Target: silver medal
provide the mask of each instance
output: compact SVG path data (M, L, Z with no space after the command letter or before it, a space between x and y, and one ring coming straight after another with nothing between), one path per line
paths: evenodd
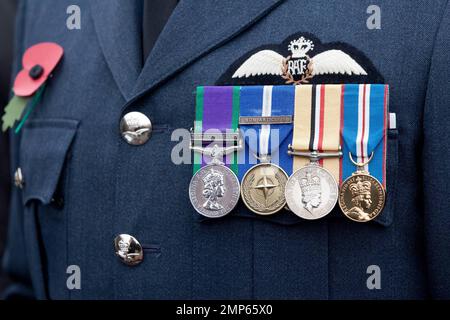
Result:
M309 158L311 162L306 166L295 171L290 177L286 185L285 194L287 205L292 212L303 219L312 220L323 218L331 212L337 203L339 195L338 184L332 174L326 169L320 166L318 161L323 158L327 158L342 157L342 151L321 153L314 151L302 152L293 150L292 146L289 146L288 153L289 155L305 157Z
M195 174L191 180L189 187L189 194L190 200L193 206L198 213L209 218L219 218L225 216L233 210L239 201L240 191L239 181L233 171L223 165L216 164L212 164L204 167Z
M289 179L286 185L285 195L287 203L291 211L301 218L309 220L315 220L324 217L330 213L336 205L338 198L338 185L333 176L325 169L316 164L310 164L294 172Z
M197 135L191 134L191 150L207 155L212 158L212 163L203 167L195 173L190 182L189 189L189 196L191 203L196 211L203 216L210 218L219 218L224 216L231 212L236 206L240 197L240 184L238 178L232 170L225 166L221 159L226 155L237 151L242 148L242 141L239 133L231 133L220 139L202 134ZM196 141L203 142L212 140L226 142L231 142L236 145L224 147L219 147L216 143L211 147L195 146Z

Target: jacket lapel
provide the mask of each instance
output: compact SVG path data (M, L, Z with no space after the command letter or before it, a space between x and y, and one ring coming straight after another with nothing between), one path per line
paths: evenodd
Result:
M142 55L141 32L142 10L138 1L104 0L97 0L95 1L89 1L95 29L98 36L100 45L108 65L117 84L123 96L128 99L142 68Z
M249 1L235 0L181 0L164 28L147 60L140 76L133 91L133 101L197 59L223 44L262 18L284 0L253 0Z

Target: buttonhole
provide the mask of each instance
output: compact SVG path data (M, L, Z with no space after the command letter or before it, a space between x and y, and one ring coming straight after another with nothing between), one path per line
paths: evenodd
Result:
M152 132L153 133L162 133L169 132L170 130L170 126L168 125L161 124L159 125L153 125Z
M144 251L144 252L158 256L161 254L161 246L158 244L143 244L142 247Z

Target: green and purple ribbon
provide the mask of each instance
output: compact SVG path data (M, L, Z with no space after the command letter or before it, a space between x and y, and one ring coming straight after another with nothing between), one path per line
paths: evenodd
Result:
M197 134L218 131L224 134L231 131L237 132L239 121L240 95L240 86L202 86L197 88L196 95L196 113L194 131ZM193 168L194 174L202 167L209 163L211 159L207 156L196 152L194 154L194 164ZM238 175L237 153L233 152L225 157L224 163Z

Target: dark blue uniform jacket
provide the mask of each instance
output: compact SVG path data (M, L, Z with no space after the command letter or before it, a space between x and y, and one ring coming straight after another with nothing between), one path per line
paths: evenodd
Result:
M282 0L181 0L145 63L142 59L140 11L135 1L103 0L22 1L19 11L15 73L19 70L21 57L26 48L43 41L53 41L64 47L65 55L48 84L41 101L19 135L12 134L12 171L21 166L26 182L24 188L13 190L10 229L4 265L17 282L8 291L9 297L28 293L38 298L75 299L160 299L267 299L399 299L450 298L450 147L450 9L446 0L400 0L396 1L324 0L306 1ZM191 165L175 165L171 160L172 149L178 142L171 139L173 129L193 127L195 100L193 93L198 85L227 84L228 69L258 48L280 44L291 36L304 34L329 47L341 47L372 73L364 82L383 82L390 85L390 112L397 113L397 129L389 130L387 161L388 198L385 210L377 221L364 224L351 222L336 209L329 217L315 221L262 218L241 213L242 207L226 218L212 221L200 221L189 201L187 188L192 174ZM124 113L138 111L148 116L154 125L152 137L146 144L138 147L127 144L121 137L119 123ZM113 240L120 233L132 234L148 249L140 266L128 267L115 256ZM81 10L81 30L69 30L66 26L67 6L77 4ZM69 265L78 265L81 271L81 290L69 290L66 284ZM382 288L371 290L367 288L368 266L380 266ZM369 29L366 24L371 3L381 7L381 29ZM343 77L317 79L324 83L343 83L360 80ZM59 197L65 199L63 204L51 200Z

